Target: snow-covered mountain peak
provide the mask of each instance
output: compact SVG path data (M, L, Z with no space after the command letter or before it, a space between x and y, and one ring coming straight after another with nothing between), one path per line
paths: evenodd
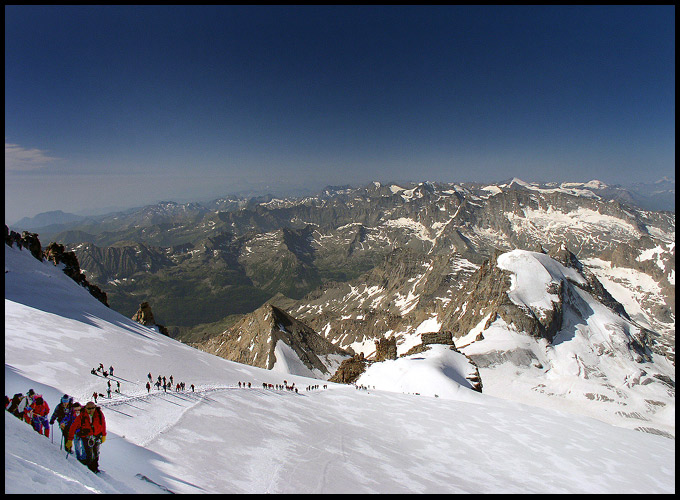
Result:
M560 299L555 293L559 288L559 284L564 280L585 285L586 281L575 269L566 267L545 254L520 250L517 250L500 255L497 260L498 267L512 273L512 281L511 288L508 294L513 303L534 309L541 309L548 310L552 308L552 304Z
M648 332L630 320L620 304L605 292L595 277L586 268L568 267L543 253L515 250L498 256L497 265L499 269L510 274L508 287L497 289L498 298L488 297L498 305L483 310L477 318L478 324L455 342L479 366L485 392L502 397L518 398L527 402L554 399L554 404L620 425L661 434L674 435L674 393L674 367L666 358L652 353L648 346ZM500 282L503 278L492 273L488 279L492 282ZM483 281L477 281L476 289L484 288ZM513 383L509 386L508 378L511 371ZM502 301L505 293L510 303ZM601 403L589 405L590 400Z

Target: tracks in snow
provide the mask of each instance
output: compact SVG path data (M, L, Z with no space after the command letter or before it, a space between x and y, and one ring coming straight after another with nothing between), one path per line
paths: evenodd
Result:
M183 417L186 412L201 404L210 404L213 400L210 396L215 394L236 391L252 391L262 396L284 397L289 396L306 396L287 391L283 391L259 388L239 388L235 386L207 386L194 391L168 392L155 390L150 393L129 394L125 393L117 393L111 398L100 398L98 404L105 411L106 418L113 418L120 421L114 424L114 429L120 425L124 427L124 432L119 433L125 434L130 441L140 446L146 447L160 435L171 431ZM109 410L114 413L106 414Z

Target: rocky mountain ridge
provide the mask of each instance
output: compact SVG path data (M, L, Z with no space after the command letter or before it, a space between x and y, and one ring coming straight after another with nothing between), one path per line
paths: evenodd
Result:
M232 327L205 342L193 345L204 351L241 363L272 370L279 364L286 362L287 353L281 351L283 343L291 350L309 372L319 378L327 379L334 373L343 359L350 357L351 353L336 346L310 328L281 309L269 303L246 315ZM300 375L308 375L303 371Z
M74 252L65 251L64 246L55 242L50 243L44 251L36 233L32 233L25 231L21 234L11 230L5 224L5 244L11 247L15 245L19 248L27 248L36 259L40 261L46 260L51 262L56 266L61 266L64 273L81 286L85 288L94 297L108 307L107 295L96 285L88 282L86 276L81 270L77 257Z

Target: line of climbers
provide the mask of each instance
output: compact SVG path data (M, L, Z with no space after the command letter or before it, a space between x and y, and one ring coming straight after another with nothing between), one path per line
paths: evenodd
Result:
M159 375L156 381L153 385L158 391L162 388L166 393L168 389L172 390L174 381L172 374L167 378L164 376ZM145 386L147 390L149 394L152 386L153 379L150 371L147 376L148 380ZM178 382L175 386L175 391L178 392L183 391L187 388L185 382ZM195 392L195 387L193 383L190 386L192 392Z
M315 384L317 385L310 385L306 387L306 390L309 391L315 390L319 390L320 386L321 385ZM327 384L323 384L323 389L327 389Z
M68 453L73 453L73 444L75 440L75 452L77 459L95 473L99 472L98 466L100 446L106 439L106 422L101 408L95 404L98 396L104 395L95 391L92 396L95 402L89 401L85 406L73 401L72 397L64 394L48 421L49 406L42 396L35 394L34 389L29 389L28 394L16 393L11 400L6 394L5 408L16 417L31 425L36 432L49 438L51 425L57 420L62 433L62 441ZM286 379L283 384L262 384L263 388L298 392L294 382L289 385ZM168 379L160 374L155 384L157 390L162 386L166 393L168 387L172 388L173 380L172 374ZM104 376L113 375L113 367L109 367L109 372L104 371L104 366L100 363L99 368L90 370L93 375L101 371ZM150 372L147 377L146 390L150 392L152 377ZM185 382L179 382L175 387L176 391L185 390ZM251 388L253 384L239 381L238 387ZM307 391L319 389L319 385L305 387ZM111 384L109 379L108 390L110 399ZM116 392L120 393L120 382L118 382ZM195 392L195 386L191 384L191 391ZM322 387L327 390L327 384Z
M35 394L34 389L30 389L25 396L21 393L15 394L11 400L6 395L6 409L16 417L32 426L37 433L50 437L50 429L47 417L49 413L49 406L42 396Z
M298 389L295 385L295 382L293 382L289 385L287 380L283 380L283 384L272 384L264 382L262 384L263 389L284 390L293 392L298 393ZM251 388L252 386L251 382L244 382L238 381L238 388ZM308 391L312 390L319 389L319 385L310 385L304 389ZM327 385L323 384L323 389L327 389Z
M50 438L50 425L54 425L55 419L58 423L62 434L61 440L68 454L72 453L73 445L75 440L75 452L77 459L95 473L99 472L98 464L101 444L106 441L106 422L102 410L90 400L85 406L73 401L72 397L64 394L54 410L48 422L49 406L42 396L35 394L34 390L30 389L25 397L22 393L15 394L11 400L6 395L6 410L18 418L30 424L40 434Z

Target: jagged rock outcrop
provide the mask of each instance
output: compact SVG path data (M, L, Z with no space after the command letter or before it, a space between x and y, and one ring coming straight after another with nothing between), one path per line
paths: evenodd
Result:
M452 338L452 333L447 331L438 331L440 332L425 333L421 334L422 345L439 344L455 346L454 342Z
M145 326L153 327L154 326L158 327L160 333L169 336L168 329L164 325L156 324L150 304L147 302L142 302L139 308L135 314L131 319Z
M7 225L5 225L5 244L11 247L15 244L19 247L21 246L21 235L13 230L11 232Z
M483 384L481 376L477 365L471 357L465 355L468 360L475 366L475 370L474 374L466 377L466 379L472 384L472 389L478 392L483 393Z
M107 295L99 287L88 282L84 273L82 273L76 256L74 252L66 252L63 245L53 242L48 245L47 249L43 252L41 244L37 234L25 231L20 235L14 231L10 231L5 224L5 241L8 246L16 245L20 248L27 248L35 258L41 261L45 259L52 262L55 265L63 265L63 272L77 283L87 289L91 295L108 307Z
M375 354L374 358L375 362L380 362L386 360L392 360L397 359L397 345L395 336L388 338L380 338L375 341Z
M148 302L142 302L138 310L135 314L131 319L145 326L152 326L156 324L154 318L153 313L150 306Z
M107 297L106 293L97 286L90 284L87 280L85 275L81 270L78 260L74 252L66 252L64 246L55 242L49 244L44 253L44 257L55 265L63 264L63 271L77 283L84 287L96 298L101 302L108 306Z
M282 342L292 349L302 363L311 371L316 371L322 376L330 376L343 359L350 356L349 352L334 345L305 324L271 303L267 303L254 312L246 315L231 328L205 342L197 344L198 348L205 351L236 362L271 370L277 362L276 351L277 343Z
M452 332L448 331L438 331L440 332L425 333L421 334L421 344L414 346L403 354L400 356L407 356L423 352L429 349L429 345L435 344L450 345L453 349L457 351L452 336Z
M523 312L516 311L507 294L511 284L511 274L498 268L494 261L486 260L472 276L465 287L456 294L451 302L452 306L443 323L442 329L450 330L455 338L466 334L488 316L485 326L491 324L501 312L520 328L524 330L529 329L534 330L531 319ZM516 313L516 318L512 319L512 312Z
M24 242L24 247L28 248L31 253L36 259L41 260L43 259L42 249L41 244L36 233L31 233L27 231L22 231L22 239Z
M10 231L7 225L5 225L5 241L7 245L12 246L15 244L20 248L27 248L35 258L42 261L43 259L43 254L41 244L38 238L38 234L25 231L20 234L14 231Z
M623 305L616 301L591 271L582 265L578 259L568 248L566 244L562 243L553 247L548 253L549 256L566 267L570 267L575 269L587 280L587 285L583 285L575 282L573 284L586 291L595 297L602 303L611 309L616 313L627 319L630 319Z
M372 363L365 359L363 353L361 353L343 361L333 376L328 379L331 382L347 384L353 384L366 370L366 369Z

